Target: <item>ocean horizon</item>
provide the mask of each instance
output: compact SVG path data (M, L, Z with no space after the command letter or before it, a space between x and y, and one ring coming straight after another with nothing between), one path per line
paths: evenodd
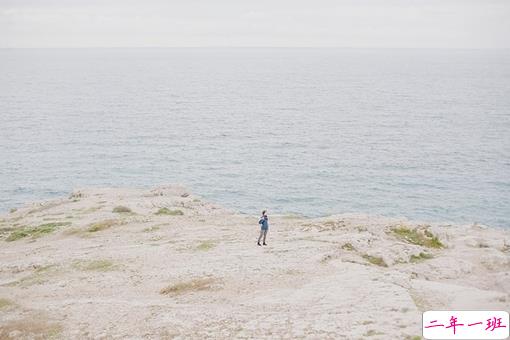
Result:
M505 227L510 227L510 49L373 49L339 48L247 48L124 48L0 49L0 116L0 213L30 202L60 197L79 187L153 187L158 185L180 183L196 194L242 213L258 214L263 208L275 213L294 213L312 217L354 212L434 222L477 223Z

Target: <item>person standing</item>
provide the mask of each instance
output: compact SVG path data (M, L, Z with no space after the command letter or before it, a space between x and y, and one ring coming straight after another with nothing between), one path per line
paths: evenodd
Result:
M266 210L262 210L262 215L259 220L259 224L261 227L260 233L257 244L259 245L257 246L261 246L260 242L263 237L263 245L266 246L266 237L268 230L269 225L268 224L268 218Z

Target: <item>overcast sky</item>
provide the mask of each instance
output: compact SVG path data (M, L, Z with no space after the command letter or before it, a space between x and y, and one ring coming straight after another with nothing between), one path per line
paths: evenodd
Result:
M510 48L510 0L257 0L166 0L0 0L0 47L86 47L199 46L296 46L353 47L447 47L470 48Z

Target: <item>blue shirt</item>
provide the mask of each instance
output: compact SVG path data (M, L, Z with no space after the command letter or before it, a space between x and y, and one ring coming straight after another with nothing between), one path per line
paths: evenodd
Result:
M266 216L262 216L259 221L260 226L261 224L261 229L266 230L268 229L268 217Z

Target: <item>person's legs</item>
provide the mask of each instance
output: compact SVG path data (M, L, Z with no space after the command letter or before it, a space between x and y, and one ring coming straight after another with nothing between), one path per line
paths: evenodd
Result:
M265 231L261 230L260 233L257 244L260 245L260 242L263 236L264 232Z
M266 243L266 239L267 231L269 230L265 229L267 230L264 230L263 242L264 246Z

